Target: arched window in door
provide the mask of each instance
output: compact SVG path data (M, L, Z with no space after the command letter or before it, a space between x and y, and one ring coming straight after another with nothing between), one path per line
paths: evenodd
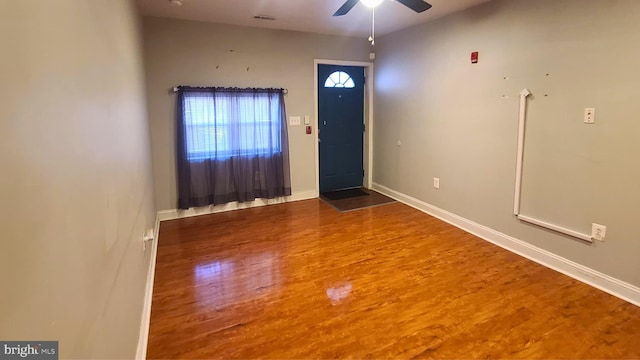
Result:
M354 88L355 86L354 80L345 72L341 71L337 71L328 76L325 82L324 87L329 88Z

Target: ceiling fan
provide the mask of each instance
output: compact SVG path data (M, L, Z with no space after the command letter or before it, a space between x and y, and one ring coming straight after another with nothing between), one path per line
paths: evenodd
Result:
M347 0L332 16L342 16L348 13L358 2L362 1L366 5L370 7L374 8L382 2L382 0ZM424 12L432 7L432 5L422 0L394 0L400 3L414 11L418 13Z

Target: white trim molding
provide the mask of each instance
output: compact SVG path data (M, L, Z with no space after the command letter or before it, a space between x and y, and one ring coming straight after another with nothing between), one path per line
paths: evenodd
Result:
M142 315L140 329L136 355L136 360L142 360L146 359L150 321L151 310L155 272L157 253L157 249L159 237L160 219L159 215L156 216L154 231L154 236L152 243L145 289L145 294L144 298Z
M258 198L253 201L241 203L235 202L219 205L195 208L191 208L186 210L173 209L169 210L162 210L158 212L159 221L164 221L197 216L237 210L276 204L312 199L318 197L315 190L309 190L311 191L294 192L291 196L274 198L275 199L262 199Z
M480 224L427 203L415 198L374 182L373 189L396 200L448 223L514 253L594 287L635 305L640 307L640 288L555 254Z

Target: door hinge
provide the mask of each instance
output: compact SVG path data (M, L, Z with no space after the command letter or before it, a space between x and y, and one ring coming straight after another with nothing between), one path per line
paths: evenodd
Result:
M366 132L366 124L363 124L363 132Z
M362 177L365 177L365 171L363 168L362 173Z

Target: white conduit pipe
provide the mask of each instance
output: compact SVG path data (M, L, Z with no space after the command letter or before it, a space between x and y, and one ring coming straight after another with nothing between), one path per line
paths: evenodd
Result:
M514 214L519 220L545 228L588 242L593 242L592 236L585 234L543 221L520 214L521 189L522 181L522 174L524 151L526 113L527 97L531 94L529 90L525 88L520 93L519 125L518 132L518 146L516 172L514 206Z
M516 172L515 193L514 202L514 215L519 215L521 194L522 172L524 145L525 124L526 114L527 97L531 94L529 90L525 88L520 93L520 103L519 118L518 139L517 161Z

